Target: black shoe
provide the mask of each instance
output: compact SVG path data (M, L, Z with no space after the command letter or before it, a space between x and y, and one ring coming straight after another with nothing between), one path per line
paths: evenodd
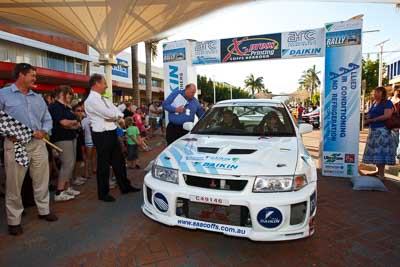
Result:
M137 188L130 186L129 186L127 190L121 193L124 194L125 194L133 192L140 192L141 190L141 188Z
M135 166L136 169L140 169L141 167L138 165Z
M99 199L105 202L115 202L116 200L113 196L109 195L107 195L101 199Z
M52 213L50 213L46 215L41 215L37 216L40 218L38 219L41 219L45 220L49 222L53 222L58 220L58 217Z
M18 236L19 235L23 234L23 230L21 226L22 225L8 225L8 231L10 235Z

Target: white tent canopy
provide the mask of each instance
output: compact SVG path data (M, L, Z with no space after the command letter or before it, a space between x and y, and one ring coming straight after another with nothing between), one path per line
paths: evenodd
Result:
M244 2L245 0L138 0L114 0L110 1L98 0L74 1L74 0L8 1L0 0L0 23L22 27L35 30L44 30L56 33L60 33L86 43L94 48L101 54L116 54L135 43L161 37L164 32L219 8L235 3Z

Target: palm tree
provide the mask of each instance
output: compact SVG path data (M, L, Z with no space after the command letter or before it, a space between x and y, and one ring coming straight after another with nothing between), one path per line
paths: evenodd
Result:
M146 64L145 72L146 78L146 100L148 104L152 101L152 76L151 69L152 63L158 55L158 53L157 46L160 40L150 40L145 42L145 46Z
M303 88L308 89L306 90L310 91L310 98L311 98L316 90L321 84L318 74L320 74L320 71L317 71L315 65L313 65L313 67L303 72L303 74L300 79L299 82L300 87Z
M265 87L263 83L263 77L259 77L255 78L253 74L249 74L251 75L247 76L244 82L246 88L250 88L252 93L253 98L255 94L255 91L259 92L263 91ZM268 93L268 88L267 91Z
M131 62L132 68L131 72L132 76L133 98L136 99L137 104L135 105L140 106L140 97L139 80L139 76L138 49L138 44L134 44L136 45L131 46Z

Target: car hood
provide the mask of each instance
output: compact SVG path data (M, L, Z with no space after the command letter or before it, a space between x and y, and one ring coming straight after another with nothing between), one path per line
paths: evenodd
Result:
M264 175L290 175L294 174L296 168L298 157L298 142L297 137L275 137L269 138L249 137L227 136L213 136L188 134L176 141L165 149L159 156L157 160L157 164L165 167L174 168L187 173L221 174L222 175L247 175L251 176Z

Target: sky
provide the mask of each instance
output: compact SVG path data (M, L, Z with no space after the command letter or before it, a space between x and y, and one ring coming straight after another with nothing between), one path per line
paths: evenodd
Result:
M325 23L346 20L356 15L364 14L364 31L373 30L380 30L380 32L368 33L363 34L363 53L380 51L376 44L385 40L390 39L383 48L387 51L400 50L400 10L396 10L393 4L338 3L312 2L257 1L231 7L214 12L172 31L167 41L186 39L193 39L199 41L253 35L319 28L323 27ZM243 88L245 78L251 73L258 77L263 76L266 87L275 94L294 92L298 87L298 81L303 71L316 64L317 70L321 71L320 77L322 81L324 65L324 58L307 58L305 59L267 60L238 63L230 63L201 66L197 67L197 73L210 77L222 82L226 82ZM396 58L400 58L400 52L384 54L384 61L390 61ZM159 55L153 64L162 67L162 49L160 44L159 49ZM139 60L145 61L144 44L139 44ZM376 53L372 53L371 58L376 58Z

